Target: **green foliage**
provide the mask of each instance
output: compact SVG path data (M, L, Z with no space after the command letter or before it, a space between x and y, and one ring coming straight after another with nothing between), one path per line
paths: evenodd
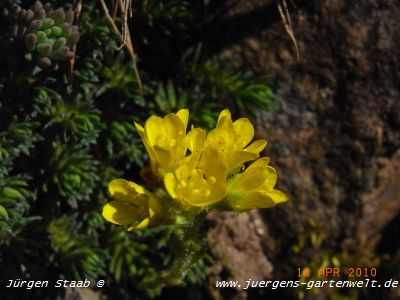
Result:
M55 266L61 267L66 274L78 279L89 278L94 279L101 275L104 275L104 261L105 251L95 246L94 236L89 236L77 233L76 218L63 216L52 220L48 227L52 249L55 251L54 256L50 259Z
M9 124L7 130L0 133L0 224L0 246L3 244L8 244L15 235L15 231L18 227L29 223L29 220L23 217L24 213L29 209L29 205L28 200L34 198L35 193L28 188L28 182L31 176L21 173L14 175L9 174L13 171L13 164L20 157L29 156L33 144L41 138L33 132L39 123L26 121L18 122L13 118L11 125Z
M62 98L56 91L45 87L38 87L36 89L38 93L34 100L35 109L35 113L40 114L41 117L47 121L44 126L47 129L54 131L60 130L64 132L64 140L75 139L73 142L78 142L85 144L95 143L103 126L101 122L98 110L92 107L92 105L77 98L71 103Z
M272 90L266 85L259 80L254 80L249 73L239 73L224 69L221 62L210 60L203 65L200 70L196 70L195 75L197 75L201 85L201 89L209 92L208 98L217 99L220 97L220 101L232 104L236 109L252 114L254 117L259 109L267 110L271 109L274 97Z
M21 154L25 155L29 155L29 151L33 146L34 142L40 139L39 135L34 133L35 128L39 125L37 122L32 122L28 121L18 122L14 119L5 132L0 132L0 157L2 164L2 169L0 169L0 177L4 177L7 173L8 169L7 167L11 165L14 159L17 159Z
M192 122L204 128L212 128L222 107L228 107L236 111L254 113L260 109L270 109L273 97L270 89L261 78L254 78L251 74L236 70L228 60L215 55L211 56L199 33L214 14L206 10L203 1L160 1L152 0L135 2L133 34L139 60L139 68L144 90L139 90L129 55L124 51L117 51L119 41L98 2L84 1L79 21L81 37L76 50L76 60L71 74L66 63L60 63L60 69L55 72L24 63L22 58L0 45L0 268L6 272L0 272L0 281L32 274L40 274L42 279L63 277L69 280L84 278L106 278L111 286L118 286L117 290L130 288L153 297L160 294L163 286L181 283L185 275L190 282L198 282L205 278L212 260L207 254L194 256L197 262L192 269L173 263L176 253L176 236L167 228L130 232L111 224L106 224L101 215L102 207L109 199L107 184L112 179L122 177L139 182L134 176L149 162L143 146L133 126L134 121L141 123L152 114L164 115L184 107L190 109ZM5 42L9 29L5 20L0 19L0 43ZM72 2L52 1L55 7L72 8ZM153 284L161 275L164 281L156 290ZM33 1L17 1L24 8L30 7ZM2 10L16 1L7 1L0 4ZM194 244L189 245L192 251L198 251ZM21 263L25 267L21 276Z
M17 176L2 178L0 180L0 246L4 244L7 245L10 241L10 240L16 236L16 230L21 227L25 226L29 224L29 219L24 217L24 213L29 209L28 199L32 199L34 197L34 193L28 189L27 190L29 177L21 175Z
M203 251L198 253L187 262L188 252L189 247L182 248L182 244L178 242L177 232L183 234L187 233L187 228L183 228L176 230L168 226L146 229L134 232L128 232L123 228L114 226L108 232L107 246L110 250L111 259L109 261L109 269L118 283L129 286L133 278L136 285L134 288L138 288L146 292L147 296L154 297L161 294L163 287L170 285L183 285L182 278L187 272L187 280L194 283L205 279L207 272L213 261L211 257L207 254L203 255ZM174 260L175 257L180 256L184 252L183 259ZM193 241L187 240L190 245ZM197 246L195 248L197 252Z
M48 174L52 179L57 189L60 196L64 197L68 204L73 208L78 208L78 201L88 200L93 191L93 187L98 178L96 174L97 169L96 167L97 163L89 153L88 155L86 148L74 147L69 148L64 144L53 143L53 156L50 162L50 174ZM45 191L47 191L47 185L44 185Z

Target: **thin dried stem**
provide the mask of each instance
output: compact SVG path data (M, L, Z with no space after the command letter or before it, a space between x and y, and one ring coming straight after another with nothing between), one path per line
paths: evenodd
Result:
M122 17L122 41L123 39L122 45L116 50L119 50L123 48L126 44L128 39L129 34L128 17L129 12L132 12L131 8L132 2L131 4L131 0L118 0L119 6L121 7ZM130 14L131 16L133 15L131 14Z
M135 52L132 41L128 23L128 16L132 17L133 13L132 12L132 0L118 0L117 2L122 15L122 34L116 24L114 19L111 15L107 6L104 0L100 0L102 6L108 20L120 39L121 45L117 50L121 50L124 46L127 48L131 58L133 68L138 84L140 92L143 93L143 88L139 73L137 66L137 62Z
M301 60L300 59L300 54L296 38L293 29L289 12L287 5L286 0L278 0L277 6L285 29L292 41L295 49L296 57L297 61Z
M117 12L119 7L119 3L118 0L114 0L114 3L112 7L113 7L112 14L112 19L115 20Z
M77 44L75 44L72 50L74 54L73 58L70 60L69 69L70 83L72 86L73 81L73 77L72 76L76 59L76 50ZM74 16L75 21L78 21L82 10L82 0L78 0L75 4L75 8L74 12L75 18Z

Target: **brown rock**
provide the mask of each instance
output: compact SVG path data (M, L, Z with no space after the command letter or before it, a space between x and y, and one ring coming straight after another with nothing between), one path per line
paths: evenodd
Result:
M263 280L270 278L273 269L271 264L264 253L260 243L260 237L263 237L267 231L264 224L256 212L236 214L232 212L218 213L215 212L208 215L208 219L211 225L207 235L210 247L213 254L218 260L222 266L228 270L232 280L236 280L244 284L248 279L259 280ZM223 271L219 268L218 272Z
M231 30L241 31L235 36L226 26L221 28L227 38L215 44L216 51L242 58L237 67L248 68L259 74L271 73L271 83L279 88L277 103L273 112L259 114L258 137L267 138L269 145L265 152L279 172L278 187L289 195L290 201L272 210L259 211L269 232L259 241L273 266L275 278L284 279L290 277L298 266L321 264L325 258L335 257L343 264L369 262L383 268L393 260L381 260L382 244L388 244L393 248L388 255L394 255L400 247L400 243L388 243L385 239L396 236L396 225L400 217L400 187L399 160L400 138L400 24L398 20L400 5L395 0L327 1L288 1L294 30L301 53L301 60L297 63L290 39L285 32L273 1L262 0L245 3L242 12L237 8L227 16L228 24L234 24L235 15L240 24ZM229 255L246 262L235 261L240 268L245 268L247 257L240 252L254 237L242 230L238 224L247 221L239 214L240 221L224 217L217 222L211 234L213 241L224 241L214 245L216 253ZM222 264L230 264L227 259Z

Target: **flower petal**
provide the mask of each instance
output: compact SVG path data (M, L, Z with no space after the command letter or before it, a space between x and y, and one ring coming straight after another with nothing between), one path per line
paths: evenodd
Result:
M254 162L246 169L245 173L248 172L250 173L255 171L258 169L264 169L268 167L269 165L270 160L269 157L261 157Z
M154 167L156 159L155 154L153 149L150 145L144 128L140 125L138 123L134 122L134 124L140 136L145 147L147 152L148 152L150 160L150 163L153 169L154 169Z
M150 218L146 218L144 219L139 223L137 225L131 226L128 228L128 231L132 231L142 229L148 226L150 222Z
M166 170L167 171L168 171L173 163L174 163L174 159L175 155L174 156L175 151L169 149L165 149L160 147L156 145L153 148L157 163L156 167L159 168L159 172L162 176Z
M232 153L230 154L232 155L227 156L226 164L229 171L229 174L231 174L238 171L245 162L251 161L256 159L260 156L259 155L255 153L246 151L236 151Z
M233 132L224 128L215 128L208 133L204 144L206 146L204 147L209 146L217 148L219 152L223 154L224 156L228 156L231 151L234 151L235 138Z
M180 110L176 113L176 114L182 122L184 126L185 130L186 130L188 124L189 114L189 110L187 109L182 109Z
M128 203L119 201L112 201L104 205L102 215L106 220L115 224L122 225L126 225L131 223L140 218L138 210L136 207Z
M113 179L108 185L109 192L114 199L120 201L129 202L129 195L128 197L129 192L127 187L128 185L128 181L123 179Z
M267 145L267 141L265 140L257 140L253 142L243 150L247 151L259 154Z
M188 138L188 147L189 149L192 153L201 150L204 144L206 136L206 131L200 128L192 128L189 132L187 136Z
M153 197L150 198L149 203L149 216L151 219L154 218L158 219L159 218L164 215L165 211L165 207L161 204L160 199L157 198L153 196Z
M172 173L167 173L164 178L164 184L167 191L173 199L176 199L177 197L177 193L176 195L175 189L177 182L177 180L174 174Z
M241 211L245 211L250 210L254 208L269 208L275 206L276 203L269 193L265 193L257 191L253 191L255 192L246 193L245 198L240 201L236 202L233 206L235 210Z
M229 191L235 193L239 191L250 191L255 190L261 187L265 180L265 178L269 175L263 170L258 170L257 172L253 172L245 174L244 173L236 175L229 181Z
M277 180L277 173L275 169L273 167L269 166L265 169L268 173L266 177L265 176L265 180L262 185L262 190L268 192L272 192Z
M268 165L269 161L269 157L262 157L249 166L237 179L234 178L235 180L231 186L233 190L249 190L259 189L264 192L268 192L272 191L276 183L277 179L277 175L276 170L272 167Z
M110 193L113 198L116 197L115 200L125 201L123 200L125 199L118 199L119 196L124 197L130 193L133 195L143 195L147 193L148 193L143 187L133 182L122 179L115 179L110 182L108 186L109 190Z
M150 198L151 193L146 190L141 186L133 182L128 181L123 179L114 179L108 184L109 191L113 199L119 201L139 207L147 204L149 196Z
M230 109L224 109L224 111L223 109L219 115L217 125L218 128L220 125L220 120L223 118L228 118L226 119L231 120L231 114L229 110Z
M203 190L203 191L205 195L201 197L186 197L182 199L190 208L190 206L197 207L206 207L216 203L220 201L225 195L226 190L223 185L214 185L212 189Z
M141 137L143 139L145 136L145 131L143 127L139 124L135 122L134 123L135 127L137 130L137 131Z
M272 198L276 204L288 201L288 197L282 191L275 189L274 190L268 193L268 196Z
M208 147L204 149L200 164L199 166L202 170L202 172L208 181L212 176L216 178L213 180L221 181L221 180L225 182L225 178L227 177L227 170L225 165L220 154L214 147Z
M151 116L146 120L144 128L148 139L149 143L150 146L154 146L157 142L160 136L162 137L165 136L164 124L163 119L157 116Z
M165 129L165 133L169 138L170 143L169 147L174 147L178 144L177 143L181 141L186 134L186 128L179 117L177 115L173 114L169 114L164 117L163 122L164 120L163 125Z
M236 135L236 144L240 150L241 149L242 149L250 143L254 136L254 128L249 119L245 118L242 118L237 120L233 123L233 127Z

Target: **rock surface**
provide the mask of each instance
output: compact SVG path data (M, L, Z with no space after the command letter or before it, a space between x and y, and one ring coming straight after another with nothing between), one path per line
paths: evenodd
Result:
M273 273L265 274L263 278L295 279L297 267L308 266L314 271L324 264L346 267L376 266L380 272L379 279L399 275L399 268L387 267L399 256L400 192L400 30L400 4L395 0L325 1L287 1L301 55L300 61L296 61L292 44L284 30L274 1L240 1L227 13L226 24L237 24L230 29L224 26L226 40L215 44L215 51L238 57L240 66L245 66L259 74L271 73L271 83L278 88L278 98L274 111L260 114L257 132L260 137L266 137L269 143L266 152L279 174L279 187L289 195L290 201L276 208L252 213L250 219L262 218L267 232L263 235L251 234L239 235L232 230L243 232L248 230L242 216L212 216L216 228L210 230L211 241L224 240L224 245L213 248L214 253L221 257L221 251L235 255L237 259L247 260L246 247L240 246L247 243L263 245L263 251L252 257L262 265L269 261L273 267ZM257 276L252 274L253 264L238 263L237 271L230 261L221 262L237 278ZM366 299L372 299L384 295L368 294L367 290L356 291ZM320 291L320 296L313 295L311 299L324 299L326 293L338 293L333 289ZM394 290L384 294L391 299L397 298ZM282 292L293 296L295 292L289 290ZM257 291L257 295L265 295L266 291ZM239 29L243 34L232 34ZM214 36L222 36L217 31ZM242 38L232 40L232 36Z

